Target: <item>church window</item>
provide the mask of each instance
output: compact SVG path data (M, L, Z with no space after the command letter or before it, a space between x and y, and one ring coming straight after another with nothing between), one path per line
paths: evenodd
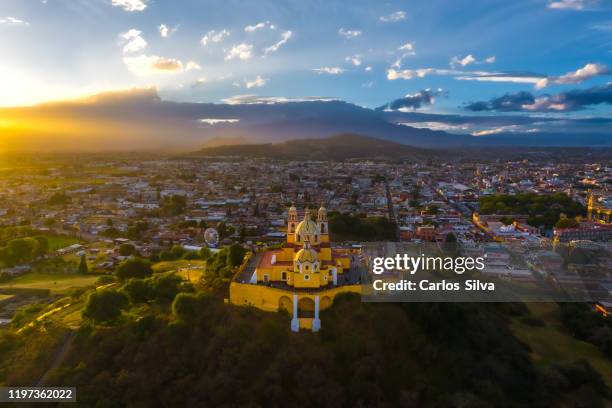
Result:
M281 280L286 281L287 279L287 272L281 272Z
M310 278L310 276L308 275L304 275L304 280L309 280Z
M320 227L321 233L326 233L325 228L325 224L323 223L322 222Z

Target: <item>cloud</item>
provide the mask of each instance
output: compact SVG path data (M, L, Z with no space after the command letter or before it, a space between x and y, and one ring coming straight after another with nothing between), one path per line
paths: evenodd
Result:
M610 70L606 65L594 63L590 63L577 70L558 77L550 77L542 79L536 83L536 88L541 89L553 84L577 84L597 76L610 75Z
M451 66L455 66L459 65L464 67L473 63L476 62L476 58L471 54L468 55L462 58L456 57L456 56L452 58L451 62Z
M462 57L456 56L452 58L450 62L450 66L454 68L459 66L464 67L474 64L486 64L484 63L491 64L496 61L496 57L494 56L487 57L484 61L477 60L475 56L471 54L467 55L468 56Z
M124 57L123 60L130 71L137 75L149 75L163 73L169 74L183 72L183 63L179 60L171 58L167 58L154 55L149 56L144 55L133 57Z
M536 84L544 78L541 74L513 72L482 72L477 71L473 72L464 72L454 78L460 80L487 82L501 82L508 83L531 84Z
M415 51L414 50L414 44L409 42L406 43L397 48L398 49L396 50L401 52L401 54L392 65L391 67L395 69L400 69L403 61L406 57L416 55Z
M0 18L0 24L12 26L25 26L29 25L29 23L25 21L15 17L7 16L9 17Z
M262 78L259 74L254 80L250 81L245 81L245 85L247 89L255 88L256 87L260 87L264 86L267 82L267 79Z
M332 75L338 75L344 73L345 71L344 69L336 66L337 67L326 67L316 68L312 70L320 74L324 73Z
M534 96L531 92L521 92L513 94L508 94L485 101L471 102L464 106L465 109L473 111L488 111L511 112L517 111L530 112L565 112L582 110L589 106L603 104L612 104L612 82L606 85L598 86L582 90L574 90L551 95Z
M477 112L484 111L500 111L504 112L509 111L519 111L523 110L523 106L535 103L535 98L532 93L524 91L512 94L506 94L500 97L493 98L487 102L480 101L478 102L472 102L465 105L465 109Z
M573 10L580 10L578 11L584 10L591 6L596 4L598 2L595 0L549 0L548 8L552 9Z
M167 38L177 32L179 26L178 25L173 28L170 28L164 24L161 24L158 28L159 33L162 38Z
M345 60L355 66L360 66L362 62L361 57L359 54L357 54L353 56L346 57Z
M382 22L388 23L393 22L397 22L405 19L407 15L405 11L398 11L386 16L382 16L378 19Z
M225 60L232 60L236 58L243 60L248 60L252 57L252 53L253 45L245 43L240 43L242 44L233 45L225 57Z
M455 80L463 80L489 82L502 82L535 84L543 78L546 78L543 75L525 72L499 72L477 71L466 71L454 69L425 68L400 70L393 67L387 70L387 80L394 80L400 79L409 80L417 78L423 78L430 75L449 76L455 76Z
M352 39L357 37L361 35L362 33L361 31L357 30L347 30L343 28L341 28L338 30L338 34L348 39Z
M434 74L435 75L450 75L462 73L460 71L448 70L444 69L428 68L422 68L413 70L409 69L405 70L401 70L391 69L387 70L387 79L392 80L403 79L408 80L416 78L423 78L426 76Z
M169 36L169 29L165 24L161 24L158 28L159 32L161 37L166 38Z
M600 23L591 26L590 28L596 30L606 32L612 32L612 21L608 21Z
M275 30L276 26L272 24L268 21L264 22L261 22L254 25L249 25L244 28L245 33L246 32L254 32L260 29L269 28L267 29Z
M363 71L370 72L373 70L372 66L367 66L363 69L365 70Z
M196 62L192 61L188 61L185 66L185 70L187 71L196 70L201 70L201 66Z
M263 104L270 105L279 103L296 102L306 102L319 101L323 102L338 101L339 99L335 97L316 96L296 97L283 97L261 96L250 94L245 95L237 95L222 100L225 104L236 105L241 104L245 105L258 104Z
M281 38L279 41L272 45L264 49L264 55L278 51L278 49L286 43L288 42L288 41L292 36L292 31L286 31L282 33Z
M122 7L126 11L130 12L139 11L143 11L147 7L146 0L112 0L112 6Z
M211 30L204 36L202 37L201 41L200 41L203 46L207 46L209 42L216 43L222 42L224 38L229 36L230 32L225 29L220 30L222 31Z
M503 133L536 133L541 131L537 128L526 128L522 126L516 125L507 125L509 126L504 126L477 131L473 131L471 134L474 136L485 136L498 134Z
M193 89L201 87L205 85L207 81L208 80L204 77L200 77L202 78L197 79L191 86Z
M446 96L446 93L440 88L433 90L429 88L413 94L407 94L405 97L397 99L383 106L376 108L377 111L386 110L396 111L397 110L401 111L418 109L424 106L433 105L437 96Z
M530 111L527 115L501 113L503 114L471 115L441 114L427 113L415 111L383 111L385 118L391 122L418 128L426 128L464 134L469 133L474 134L482 131L484 136L488 132L495 133L500 129L505 133L523 133L546 132L558 135L562 133L577 134L598 134L609 135L609 129L612 124L612 118L605 118L571 119L566 116L537 115Z
M126 32L119 35L122 42L124 44L123 49L124 54L132 53L140 51L147 47L147 43L141 35L142 32L136 29L131 29Z

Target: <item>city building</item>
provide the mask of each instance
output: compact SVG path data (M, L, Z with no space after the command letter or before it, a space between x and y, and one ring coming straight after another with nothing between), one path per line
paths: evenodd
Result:
M612 201L608 198L602 200L601 202L597 200L594 194L590 192L587 203L588 217L589 221L597 222L606 225L612 224Z

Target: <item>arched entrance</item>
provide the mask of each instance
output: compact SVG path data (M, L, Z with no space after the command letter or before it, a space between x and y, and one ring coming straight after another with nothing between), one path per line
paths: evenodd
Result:
M279 300L279 311L283 310L291 314L293 309L293 304L290 298L286 296L282 296Z
M301 316L302 312L309 313L314 313L315 305L315 303L313 299L307 297L300 299L298 303L298 308Z

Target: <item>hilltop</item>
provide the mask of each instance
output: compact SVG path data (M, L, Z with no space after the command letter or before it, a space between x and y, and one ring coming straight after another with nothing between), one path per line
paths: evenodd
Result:
M422 159L430 156L434 153L429 150L405 145L393 142L355 134L340 134L329 138L315 139L297 139L275 144L230 144L204 148L194 153L193 156L232 156L249 157L282 158L294 160L300 159L307 160L343 160L353 158L370 158L381 157L397 159L408 158L415 158Z

